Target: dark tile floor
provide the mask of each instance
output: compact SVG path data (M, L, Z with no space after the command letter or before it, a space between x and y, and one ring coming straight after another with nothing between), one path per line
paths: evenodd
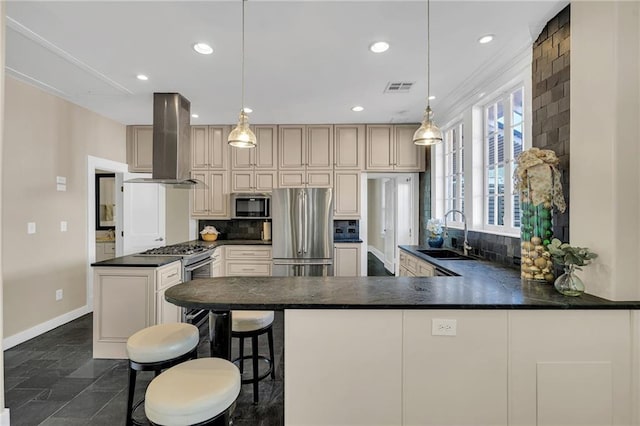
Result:
M78 319L5 351L5 400L10 412L12 426L59 425L69 426L82 425L124 425L127 393L128 373L126 360L101 360L92 358L92 315L88 314ZM260 401L256 406L252 402L251 385L243 385L233 416L233 426L278 426L284 424L284 390L283 369L284 363L283 336L283 314L277 311L274 323L274 342L276 373L275 381L268 378L260 382ZM140 398L152 377L152 373L143 372L138 374L138 383L136 389L136 399ZM203 330L198 356L209 356L208 340ZM260 336L260 354L268 354L266 336ZM146 424L142 406L135 412L135 418ZM233 354L237 354L237 339L234 339ZM251 342L245 342L245 352L249 351Z
M367 276L392 276L393 274L384 268L384 263L377 258L377 257L370 252L367 252Z

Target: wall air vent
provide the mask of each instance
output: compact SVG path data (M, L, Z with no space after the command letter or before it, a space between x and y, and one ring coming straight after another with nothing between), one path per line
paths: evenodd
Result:
M384 91L386 93L404 93L409 92L412 87L414 83L412 82L389 82L386 87Z

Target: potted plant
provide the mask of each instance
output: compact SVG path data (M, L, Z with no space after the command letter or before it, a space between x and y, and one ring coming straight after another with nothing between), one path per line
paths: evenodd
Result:
M556 264L564 266L564 273L555 280L554 285L557 290L561 293L568 296L580 296L585 290L584 285L579 277L575 274L575 270L581 270L581 267L590 264L591 260L596 258L598 255L587 248L579 247L574 247L567 243L563 243L555 237L548 246L548 250Z
M432 218L428 220L426 228L429 233L427 241L429 246L433 248L439 248L443 246L444 240L442 236L443 229L442 222L436 218Z

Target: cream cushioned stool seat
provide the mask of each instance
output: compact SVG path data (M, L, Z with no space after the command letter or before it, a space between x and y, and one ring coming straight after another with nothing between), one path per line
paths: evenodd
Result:
M241 384L240 372L236 366L229 361L219 358L200 358L182 363L167 370L152 380L147 389L145 399L145 412L149 421L156 425L177 426L192 425L210 421L225 413L232 405L239 395Z
M183 323L172 323L152 326L141 330L129 337L126 347L129 358L129 379L126 422L127 426L140 423L133 420L133 412L143 401L133 404L137 371L154 371L156 377L161 371L167 369L187 360L197 358L197 348L199 341L199 331L197 327L191 324Z
M270 375L275 380L273 341L273 333L272 326L274 319L274 311L231 311L232 333L232 337L239 337L239 357L232 361L239 366L240 372L243 375L244 359L252 359L252 376L241 380L243 384L253 383L253 400L255 404L259 401L258 382ZM258 336L267 333L269 348L269 358L258 355ZM252 356L244 356L244 338L251 338L252 346ZM265 361L269 368L263 374L259 375L259 359Z

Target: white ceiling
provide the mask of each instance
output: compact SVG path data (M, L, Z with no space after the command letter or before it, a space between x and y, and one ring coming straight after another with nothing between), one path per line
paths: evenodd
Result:
M240 106L241 68L241 1L66 1L7 1L6 73L124 124L152 124L152 93L157 92L179 92L191 101L191 111L200 115L191 124L235 123ZM246 85L245 105L252 108L250 123L281 123L420 122L426 102L426 5L424 1L283 1L249 0L246 4ZM548 20L567 5L568 1L466 1L440 0L431 2L431 94L438 96L431 104L438 118L438 108L444 109L472 91L473 82L485 81L530 46ZM410 92L399 94L383 93L391 81L415 82ZM384 40L391 44L389 52L373 55L367 48L375 40ZM190 46L201 40L214 47L214 54L206 56L195 53ZM477 43L479 37L488 33L495 34L495 41L484 46ZM364 105L365 111L356 114L349 109L354 105ZM135 79L139 72L150 76L146 83Z

